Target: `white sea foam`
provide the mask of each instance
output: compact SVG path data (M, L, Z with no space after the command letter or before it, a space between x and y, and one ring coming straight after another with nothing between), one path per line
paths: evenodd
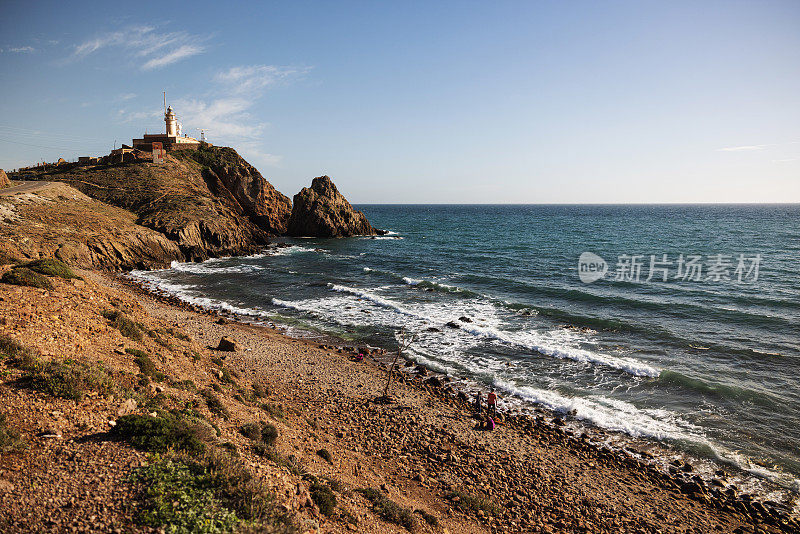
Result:
M419 315L388 299L376 295L372 293L345 286L329 283L328 287L335 291L347 293L354 295L362 299L370 301L380 306L392 309L398 313L405 315L416 317L419 317Z
M186 262L181 262L173 261L169 267L176 271L194 274L220 274L249 273L264 270L264 268L257 265L249 265L245 264L228 266L218 266L219 262L211 262L210 260L202 263Z
M630 358L615 357L598 353L575 347L564 346L553 343L536 332L518 332L512 333L503 331L498 328L470 323L455 322L461 331L480 338L489 339L559 359L566 359L578 362L605 366L623 371L632 375L642 377L656 377L660 374L659 370L643 362ZM377 295L371 292L335 284L329 284L330 288L336 291L348 293L381 306L394 310L398 313L433 323L452 321L452 316L435 318L427 314L416 312L389 299Z
M149 290L166 293L174 296L185 302L209 309L223 311L240 315L256 317L268 317L270 314L264 310L253 308L245 307L222 300L202 296L196 290L197 286L188 284L180 284L161 279L153 275L158 272L136 271L131 271L128 276L144 285Z
M268 255L273 256L282 256L295 254L300 253L318 252L318 250L314 248L306 247L298 245L292 245L288 247L272 248L268 250Z

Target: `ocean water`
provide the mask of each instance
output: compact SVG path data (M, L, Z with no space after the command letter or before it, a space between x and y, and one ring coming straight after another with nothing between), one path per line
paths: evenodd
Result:
M323 332L374 346L394 348L397 330L404 327L418 335L409 355L421 363L464 380L497 388L504 402L570 413L574 419L635 438L655 440L682 451L729 464L788 489L797 489L800 467L800 205L569 206L541 205L507 206L359 205L375 227L391 230L390 235L332 240L304 239L285 240L293 246L248 257L216 259L199 264L174 264L171 270L132 273L135 278L196 303L244 315L253 320L277 322L306 333ZM605 260L608 273L592 283L581 282L579 257L588 251Z

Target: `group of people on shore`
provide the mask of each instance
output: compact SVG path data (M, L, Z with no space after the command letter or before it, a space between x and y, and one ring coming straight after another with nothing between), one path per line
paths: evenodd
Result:
M495 427L495 423L494 419L497 414L497 397L495 389L492 389L487 396L485 414L483 413L483 407L482 392L478 391L476 394L474 404L474 413L476 417L483 421L475 427L478 429L493 431Z

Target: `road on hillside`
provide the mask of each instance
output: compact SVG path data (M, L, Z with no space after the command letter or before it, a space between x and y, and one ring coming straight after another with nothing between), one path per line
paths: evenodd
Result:
M31 193L43 190L55 185L58 182L36 181L25 181L11 187L0 189L0 197L12 195L19 193Z

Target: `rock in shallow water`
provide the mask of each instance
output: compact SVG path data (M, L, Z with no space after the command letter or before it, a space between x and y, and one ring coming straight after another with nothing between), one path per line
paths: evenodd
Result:
M302 189L294 198L291 216L288 223L287 233L292 236L315 237L347 237L357 235L378 235L384 233L372 227L362 212L354 210L351 205L339 191L328 176L322 176L313 179L311 187Z

